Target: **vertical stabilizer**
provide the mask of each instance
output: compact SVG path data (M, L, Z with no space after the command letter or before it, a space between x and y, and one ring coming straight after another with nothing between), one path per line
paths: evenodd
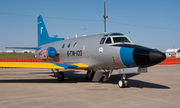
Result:
M59 41L65 39L63 38L59 38L49 37L49 36L44 23L41 15L39 16L38 17L38 23L37 21L38 27L38 47L42 45L47 44L53 42Z

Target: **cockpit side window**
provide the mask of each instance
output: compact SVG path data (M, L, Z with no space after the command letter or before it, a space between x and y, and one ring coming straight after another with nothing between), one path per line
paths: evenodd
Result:
M100 44L104 44L105 38L102 38L100 42Z
M76 47L77 43L76 41L73 46L74 47Z
M72 43L68 43L68 46L67 47L69 48L71 44Z
M123 42L129 42L127 43L131 42L125 37L113 37L114 43Z
M65 46L65 44L63 44L62 48L66 47Z
M112 42L111 43L111 38L109 36L106 41L106 44L111 44Z

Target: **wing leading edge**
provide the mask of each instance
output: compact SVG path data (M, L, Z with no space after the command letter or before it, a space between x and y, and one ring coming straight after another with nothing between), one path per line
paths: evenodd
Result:
M40 62L36 63L32 62L0 62L0 67L12 67L27 68L36 68L51 69L66 69L70 68L79 69L86 69L87 67L87 65L80 63L73 63L69 64L59 63L44 63Z

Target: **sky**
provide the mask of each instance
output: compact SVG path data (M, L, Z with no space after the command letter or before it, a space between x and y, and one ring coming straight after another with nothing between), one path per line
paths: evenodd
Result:
M104 2L106 2L106 15L108 16L107 21L107 32L117 32L122 33L126 35L136 44L152 48L157 48L162 51L173 48L180 48L180 0L0 0L0 50L5 50L5 47L37 47L37 16L42 15L44 21L47 29L50 36L57 35L61 38L75 38L75 33L79 37L85 35L99 34L104 32L104 21L103 17L104 11ZM82 30L80 29L86 26L86 30Z

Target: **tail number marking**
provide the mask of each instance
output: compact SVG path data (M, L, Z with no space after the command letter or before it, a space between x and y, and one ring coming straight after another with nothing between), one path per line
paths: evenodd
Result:
M76 51L67 51L67 55L68 57L71 56L82 56L82 50L78 50Z

